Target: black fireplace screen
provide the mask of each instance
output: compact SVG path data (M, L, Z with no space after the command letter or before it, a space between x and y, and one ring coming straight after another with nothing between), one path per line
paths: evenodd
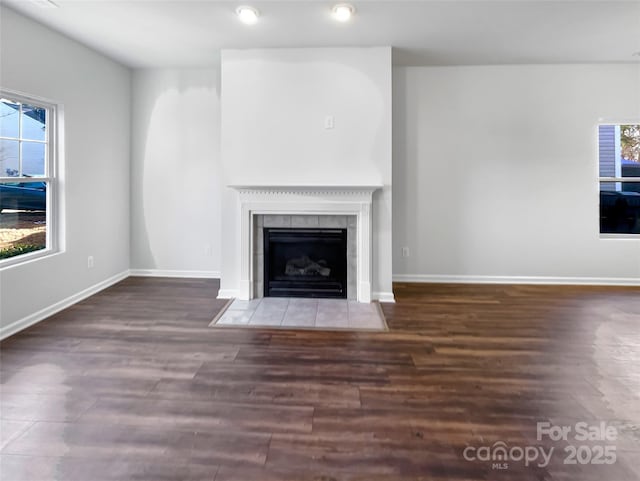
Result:
M296 229L264 228L264 297L298 297L347 298L347 229Z

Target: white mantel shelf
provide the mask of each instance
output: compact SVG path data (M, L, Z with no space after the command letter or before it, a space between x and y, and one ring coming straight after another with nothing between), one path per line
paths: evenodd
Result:
M240 281L239 299L252 299L254 282L253 263L253 216L274 214L289 215L356 215L357 222L357 300L361 302L370 302L372 297L372 196L375 191L382 188L382 185L227 185L238 192L240 201L239 218L241 246Z
M310 194L325 193L330 194L366 193L371 194L384 186L382 185L316 185L311 184L307 185L228 185L228 187L241 192L286 193L297 193Z

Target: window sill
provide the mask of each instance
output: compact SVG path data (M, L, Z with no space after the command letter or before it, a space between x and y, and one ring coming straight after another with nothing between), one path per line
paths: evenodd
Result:
M61 250L47 249L41 249L43 250L36 251L29 253L5 259L0 260L0 271L6 268L19 266L24 264L33 262L47 257L51 257L61 253Z
M603 233L599 234L600 239L605 240L612 239L635 240L640 240L640 234L617 234L613 233L607 234L601 234Z

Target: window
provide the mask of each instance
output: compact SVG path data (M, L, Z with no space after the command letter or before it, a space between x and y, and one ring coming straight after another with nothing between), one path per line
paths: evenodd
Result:
M52 223L55 201L56 172L54 160L55 106L50 104L7 92L0 92L0 267L15 263L19 255L20 260L35 257L54 250L54 227Z
M599 126L599 171L600 193L600 234L640 234L640 124L609 124Z

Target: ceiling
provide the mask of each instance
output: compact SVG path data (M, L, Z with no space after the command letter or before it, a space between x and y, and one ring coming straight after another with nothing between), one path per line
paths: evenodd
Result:
M32 0L2 0L4 4L85 44L132 68L159 67L200 67L216 65L219 61L219 50L226 48L314 47L339 46L394 46L394 64L405 65L452 65L623 62L640 62L640 56L632 54L640 51L640 1L545 0L461 1L456 0L438 1L425 0L403 1L351 0L357 11L355 17L345 25L334 21L330 14L332 2L308 0L271 1L119 0L54 0L60 8L42 8ZM251 4L261 11L260 22L252 26L241 24L234 13L239 4Z

